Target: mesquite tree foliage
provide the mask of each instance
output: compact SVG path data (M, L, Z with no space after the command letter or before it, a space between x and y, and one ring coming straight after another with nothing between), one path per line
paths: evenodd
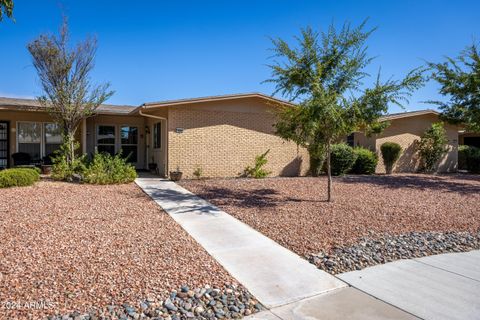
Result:
M465 125L467 130L476 132L480 132L480 53L476 44L472 44L462 51L457 58L451 58L447 57L445 62L441 63L428 63L428 65L433 71L431 77L440 84L440 94L447 97L447 101L428 101L439 106L442 111L442 117L450 123L461 124Z
M292 101L298 102L299 107L284 107L279 114L279 120L276 125L277 134L307 148L311 159L311 166L317 164L317 168L311 168L312 175L318 173L318 166L326 159L326 168L328 177L327 194L328 201L332 200L332 185L330 161L331 145L343 137L361 128L368 134L381 132L387 124L379 122L380 117L388 111L389 104L402 105L415 89L419 88L424 82L422 74L423 70L417 69L413 70L402 80L389 80L382 82L379 75L371 88L363 89L363 79L369 76L364 69L373 61L367 54L366 41L375 29L365 31L366 21L356 27L352 27L347 23L338 31L332 24L327 31L319 33L310 28L302 29L300 35L295 38L297 44L291 45L281 39L273 39L274 62L269 66L272 71L271 79L267 80L275 85L275 94L279 93Z
M0 21L4 20L3 19L4 14L5 15L10 18L12 18L13 14L14 5L13 0L0 0Z

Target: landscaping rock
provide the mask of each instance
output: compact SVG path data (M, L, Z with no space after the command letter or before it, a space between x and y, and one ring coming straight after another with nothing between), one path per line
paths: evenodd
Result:
M319 253L307 256L308 260L319 268L332 274L336 274L349 271L358 270L371 266L401 259L407 259L418 258L431 255L453 252L464 252L476 249L480 249L480 232L476 233L460 232L412 232L407 234L375 236L361 238L359 242L353 245L335 248L327 252L323 251Z
M232 284L228 284L221 288L206 286L202 288L191 289L185 286L181 287L179 291L172 291L169 296L164 302L158 301L154 298L150 296L147 300L139 302L137 306L125 303L119 306L109 305L103 309L94 310L89 313L80 315L77 311L66 315L49 317L48 320L79 319L85 320L98 318L103 319L123 319L127 320L136 319L174 320L193 319L238 319L264 309L251 295L247 290L242 287ZM180 295L189 292L199 293L196 295Z

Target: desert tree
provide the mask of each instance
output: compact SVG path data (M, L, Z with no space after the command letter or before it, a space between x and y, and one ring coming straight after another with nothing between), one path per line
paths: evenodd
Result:
M299 107L285 107L280 110L276 127L277 134L287 140L291 140L307 148L311 159L311 174L316 175L326 157L326 169L328 178L327 189L327 200L332 201L332 184L330 160L331 145L355 131L362 130L369 134L381 132L386 125L378 119L387 112L390 104L402 105L415 89L419 88L423 82L422 70L414 69L404 79L381 81L380 72L371 88L364 88L363 79L369 76L365 69L373 59L367 55L366 41L375 29L365 30L366 21L355 28L346 22L339 31L332 24L326 32L318 33L309 28L302 29L300 35L295 38L296 42L294 46L279 38L273 38L273 64L269 65L273 74L268 81L275 85L274 95L278 93L290 100L297 103Z
M97 45L96 38L89 38L73 47L69 47L69 34L67 22L64 20L58 35L43 34L26 46L32 56L33 64L38 74L44 94L38 98L39 103L46 108L63 133L64 147L61 149L65 152L66 162L72 164L75 159L75 133L82 120L92 115L98 106L108 99L114 92L109 90L109 84L95 85L91 83L90 74L94 66L94 61Z
M14 6L13 0L0 0L0 21L2 21L4 16L4 15L10 18L14 17L13 16L13 12Z
M455 58L446 57L446 61L439 63L430 62L428 65L432 71L431 78L440 84L440 94L448 99L445 101L428 101L439 106L443 118L450 123L465 125L467 130L476 132L480 132L480 51L475 43L465 49Z

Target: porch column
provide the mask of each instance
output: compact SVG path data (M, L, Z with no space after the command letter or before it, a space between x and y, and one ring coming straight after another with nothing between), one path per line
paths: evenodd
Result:
M87 130L86 119L83 119L81 125L81 144L82 154L86 154L87 152Z

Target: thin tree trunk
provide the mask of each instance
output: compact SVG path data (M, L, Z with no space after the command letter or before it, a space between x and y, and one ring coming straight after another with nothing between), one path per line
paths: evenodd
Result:
M67 160L70 165L74 162L75 158L75 143L74 132L68 132L67 135L67 144L69 149L67 153L68 157L68 159Z
M326 163L327 171L328 182L327 185L327 201L329 202L333 201L332 196L332 185L331 166L331 146L329 141L327 144L327 165Z

